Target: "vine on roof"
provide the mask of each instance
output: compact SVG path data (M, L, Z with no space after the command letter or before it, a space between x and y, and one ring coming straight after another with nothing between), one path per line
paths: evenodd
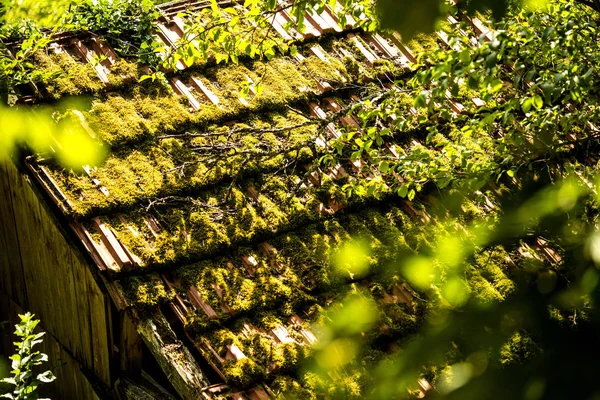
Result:
M594 15L581 6L566 1L549 5L542 10L515 10L512 18L496 23L488 22L494 31L487 36L481 35L477 46L471 45L469 36L477 36L472 27L461 21L445 30L449 47L422 54L415 77L402 84L415 94L414 99L397 89L391 89L388 96L377 101L364 101L355 105L350 114L357 118L361 129L350 129L337 140L332 141L332 151L320 161L329 166L363 160L361 168L345 188L349 195L396 192L401 196L411 199L430 182L441 188L451 185L457 188L477 189L506 175L510 178L535 163L547 164L563 154L577 154L584 145L598 138L597 126L600 122L600 109L597 99L598 62L600 51L596 43L598 28ZM410 146L396 146L409 131L415 135Z
M156 53L146 50L145 44L153 41L153 35L156 28L155 24L160 15L152 0L86 0L73 4L63 23L63 30L82 30L89 31L104 37L119 54L124 57L137 57L140 62L151 65L156 65L158 61Z

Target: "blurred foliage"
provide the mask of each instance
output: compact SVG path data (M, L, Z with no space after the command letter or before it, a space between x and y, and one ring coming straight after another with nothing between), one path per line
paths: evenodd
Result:
M7 24L15 24L22 20L29 20L33 21L39 26L47 28L52 28L61 24L65 15L73 14L73 7L87 2L84 0L2 0L0 3L0 19ZM159 4L167 2L162 0L154 0L153 4Z
M63 102L57 109L53 107L37 107L34 111L17 107L0 106L0 125L2 129L2 135L0 135L0 159L9 157L19 144L25 144L38 154L54 157L63 165L68 168L80 169L85 165L97 165L103 161L107 152L106 147L95 141L78 121L73 119L73 115L68 112L69 108L77 107L75 102ZM59 113L62 107L64 113Z
M462 226L462 231L455 236L439 235L433 239L433 248L400 259L387 267L386 273L403 277L419 292L418 300L426 305L425 318L417 334L401 337L390 353L389 345L375 340L383 327L379 322L376 302L367 289L377 277L371 276L356 283L353 291L346 300L325 311L323 324L315 327L320 336L315 352L307 362L301 380L311 382L311 395L320 398L366 398L381 399L406 398L424 393L417 383L424 378L433 385L426 398L468 399L533 399L596 398L600 391L594 372L600 331L600 320L597 309L600 273L597 249L598 237L597 217L599 211L597 186L577 175L569 175L558 181L546 171L539 169L519 175L523 190L504 193L499 199L503 216L493 224L481 224L481 220ZM481 254L498 245L508 249L515 264L510 276L517 289L502 301L484 301L472 293L473 282L467 278L467 268ZM432 214L430 225L433 232L439 224L454 226L462 204L473 194L450 191L443 194L443 209L451 213ZM549 247L558 253L555 263L531 254L519 257L524 245L542 236ZM345 254L340 262L351 264L357 257L358 247Z
M36 22L39 26L48 27L52 27L58 24L68 10L72 0L55 0L51 1L27 0L2 0L0 3L5 12L2 19L5 23L10 24L18 23L23 20L31 20Z

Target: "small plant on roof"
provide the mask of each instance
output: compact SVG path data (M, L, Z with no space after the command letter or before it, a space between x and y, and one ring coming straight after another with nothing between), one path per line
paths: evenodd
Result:
M12 377L1 379L0 383L6 383L14 386L13 392L1 394L0 398L5 398L19 400L33 400L38 399L38 393L36 392L40 384L53 382L56 378L50 370L35 374L32 370L34 367L42 364L48 360L47 354L32 350L34 346L42 342L42 337L46 332L34 333L34 330L40 321L33 318L35 316L29 312L19 316L21 320L15 327L15 333L21 340L14 343L16 347L17 353L11 356L12 364Z

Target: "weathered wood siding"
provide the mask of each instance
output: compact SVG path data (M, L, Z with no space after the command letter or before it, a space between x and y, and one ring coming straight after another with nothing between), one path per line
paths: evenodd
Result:
M49 332L57 349L61 344L72 357L107 386L111 386L109 358L108 317L108 300L94 279L80 252L68 243L51 214L43 205L27 177L21 174L10 160L0 161L0 292L21 308L32 312L42 321L43 329ZM54 351L48 353L53 363L59 358L64 359L64 354ZM0 321L7 319L7 315L0 313ZM0 348L0 353L10 351L5 348ZM63 398L88 398L76 396Z

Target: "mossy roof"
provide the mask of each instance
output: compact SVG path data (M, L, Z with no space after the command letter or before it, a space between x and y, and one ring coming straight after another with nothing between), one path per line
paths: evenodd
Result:
M57 204L98 265L120 307L131 309L141 318L161 310L175 314L192 344L234 388L246 389L262 382L271 382L263 389L272 394L294 381L295 367L308 353L315 336L310 324L321 320L323 309L343 298L355 282L363 282L376 297L382 316L377 341L388 344L415 331L423 314L423 304L413 300L413 291L398 274L384 273L398 259L431 247L423 222L431 218L420 203L401 200L393 195L348 200L341 189L348 175L354 173L352 162L327 171L316 167L315 161L325 153L328 141L356 122L345 106L404 81L418 55L444 43L438 37L421 37L404 47L396 38L354 31L338 32L329 26L322 35L300 42L298 57L280 55L269 61L243 61L236 65L198 64L168 76L168 85L137 80L146 70L131 60L118 59L106 43L93 36L59 39L47 53L39 53L36 60L39 70L54 72L53 78L40 77L41 100L50 102L74 95L87 95L86 103L61 115L82 126L111 151L107 161L100 167L66 170L40 158L29 165ZM481 285L472 289L482 299L504 298L512 289L504 249L494 249L494 261L471 271ZM359 239L368 242L371 252L368 262L373 279L356 278L333 266L332 260L346 242ZM244 97L240 94L241 81L261 81L265 91ZM489 204L475 204L462 212L462 218L471 218L474 213L492 212ZM93 54L111 55L99 65L86 62Z

